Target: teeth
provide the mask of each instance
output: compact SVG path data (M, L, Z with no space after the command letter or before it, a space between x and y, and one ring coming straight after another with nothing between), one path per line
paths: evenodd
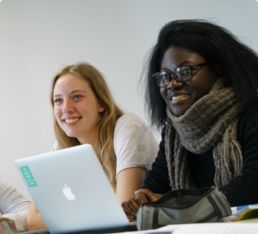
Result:
M172 100L173 103L175 103L187 97L187 95L181 95L177 96L173 96L171 100Z
M70 124L74 123L78 121L78 118L68 118L70 119L65 119L64 122Z

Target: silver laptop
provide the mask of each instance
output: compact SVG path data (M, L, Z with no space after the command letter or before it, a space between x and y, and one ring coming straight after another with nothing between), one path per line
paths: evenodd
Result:
M94 151L90 145L86 144L65 149L32 156L16 160L15 163L27 187L32 198L38 206L42 216L48 228L51 233L74 232L84 230L94 230L124 227L128 226L129 222L118 201Z

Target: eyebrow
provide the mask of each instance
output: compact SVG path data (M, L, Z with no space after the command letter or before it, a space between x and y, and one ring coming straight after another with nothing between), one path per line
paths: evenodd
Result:
M177 68L179 67L191 65L197 63L197 62L187 60L185 61L184 61L176 65L172 70L166 67L166 68L162 67L161 66L160 71L168 70L173 71Z
M86 93L86 91L82 90L74 90L68 94L81 93ZM63 96L60 94L53 94L53 97L59 96Z
M183 62L182 62L176 65L173 70L177 68L178 67L186 65L190 62L189 61L185 61ZM166 67L168 66L164 67L161 66L160 70L167 70L165 69L172 70L170 69Z

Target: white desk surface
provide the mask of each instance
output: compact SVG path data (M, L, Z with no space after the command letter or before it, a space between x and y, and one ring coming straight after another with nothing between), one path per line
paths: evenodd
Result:
M206 233L213 234L257 234L258 232L258 218L254 219L251 219L240 221L233 222L215 223L190 224L171 225L165 226L164 227L153 230L140 231L126 232L122 232L119 234L175 234L208 234ZM120 233L115 233L118 234Z

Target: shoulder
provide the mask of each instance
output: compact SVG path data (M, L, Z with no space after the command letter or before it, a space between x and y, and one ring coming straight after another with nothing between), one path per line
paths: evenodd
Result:
M134 125L132 124L138 125L136 124L141 125L145 125L142 119L137 115L133 113L126 113L124 114L117 120L116 127L118 126L127 125Z
M258 104L250 104L241 111L239 115L238 122L238 136L241 142L246 141L247 141L247 137L249 140L250 138L254 139L255 138L253 137L258 138Z
M0 174L0 195L1 193L7 185L7 184L2 178Z
M139 133L145 132L149 132L150 131L146 124L144 123L142 119L135 114L133 113L127 113L123 115L117 120L117 121L114 134L115 136L119 134L131 134L135 135Z
M8 189L12 188L12 186L0 176L0 186L1 192L6 191L4 190Z
M242 109L242 111L240 112L238 120L239 120L239 124L240 126L254 124L258 123L258 104L251 104Z
M10 184L0 176L0 201L1 201L8 198L12 199L13 194L19 194L15 187L14 186Z
M133 113L127 113L123 115L122 115L117 121L114 132L114 137L117 138L117 137L122 138L126 136L129 136L135 138L135 137L138 138L144 136L142 135L154 137L153 136L152 132L150 129L147 125L140 117Z

